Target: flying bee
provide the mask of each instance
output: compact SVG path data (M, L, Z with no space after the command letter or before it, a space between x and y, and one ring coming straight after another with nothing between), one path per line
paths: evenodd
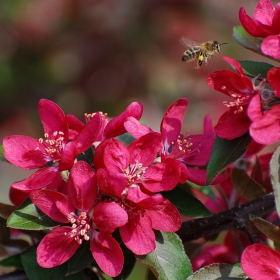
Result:
M182 38L181 41L185 46L190 47L183 53L182 60L183 61L191 61L195 59L197 59L197 64L196 69L200 68L204 60L207 65L208 59L209 59L216 53L220 53L220 46L228 43L217 43L219 42L213 40L201 43L201 44L195 42L184 38Z

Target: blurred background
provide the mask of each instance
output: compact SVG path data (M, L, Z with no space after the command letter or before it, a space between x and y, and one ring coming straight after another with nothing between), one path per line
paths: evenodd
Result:
M205 81L210 72L231 68L218 54L207 65L203 65L200 69L195 69L196 62L182 62L181 57L186 48L179 41L183 36L199 42L214 40L228 43L221 47L221 54L240 60L249 59L263 60L265 59L244 49L235 43L232 37L233 26L239 25L238 12L242 5L252 17L257 1L184 0L143 0L121 0L117 1L99 0L15 0L0 2L0 136L1 144L4 137L13 134L23 134L39 138L43 133L37 110L38 101L42 98L53 100L67 113L73 114L82 120L85 112L89 113L97 111L107 112L111 118L123 111L131 101L144 102L144 119L153 129L158 131L161 119L168 106L177 99L183 97L188 98L190 102L187 110L184 129L192 134L201 132L204 115L210 113L214 125L225 109L222 104L226 97L209 88ZM26 178L30 173L1 162L0 169L1 202L8 202L8 190L11 183Z

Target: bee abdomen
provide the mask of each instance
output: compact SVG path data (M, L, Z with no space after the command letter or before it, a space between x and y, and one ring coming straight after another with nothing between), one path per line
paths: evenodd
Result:
M191 48L187 50L183 53L182 60L183 61L190 61L196 58L198 53L199 53L200 50L199 47L195 47Z

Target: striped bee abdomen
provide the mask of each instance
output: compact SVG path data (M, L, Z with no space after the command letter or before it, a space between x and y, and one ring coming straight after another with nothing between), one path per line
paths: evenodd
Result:
M189 61L193 60L197 58L200 52L200 47L196 46L195 47L188 49L184 52L182 57L182 61Z

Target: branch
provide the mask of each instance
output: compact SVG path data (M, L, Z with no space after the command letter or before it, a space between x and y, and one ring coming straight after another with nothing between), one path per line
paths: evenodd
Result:
M194 240L201 237L207 236L213 234L218 233L224 230L237 229L244 229L244 223L249 220L249 214L253 214L257 216L263 216L270 213L275 210L275 200L273 192L262 197L249 202L240 206L207 217L201 218L196 219L189 221L183 223L181 229L176 233L179 235L183 242Z

